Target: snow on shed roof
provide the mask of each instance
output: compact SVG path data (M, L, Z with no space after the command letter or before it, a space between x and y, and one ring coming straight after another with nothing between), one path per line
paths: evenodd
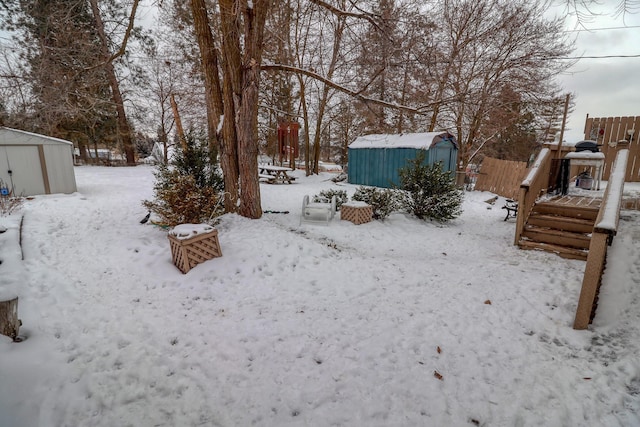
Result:
M24 131L5 127L0 127L0 145L45 145L66 144L70 146L74 146L72 142L65 140L44 135Z
M443 139L450 138L457 148L457 143L452 135L447 132L438 132L415 133L397 134L374 134L361 136L355 139L349 146L349 148L406 148L427 149L432 146L436 138Z

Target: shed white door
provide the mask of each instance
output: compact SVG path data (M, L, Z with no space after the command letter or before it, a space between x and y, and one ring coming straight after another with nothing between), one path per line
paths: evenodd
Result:
M37 146L2 146L0 149L0 178L5 186L17 196L26 196L46 193L40 158Z

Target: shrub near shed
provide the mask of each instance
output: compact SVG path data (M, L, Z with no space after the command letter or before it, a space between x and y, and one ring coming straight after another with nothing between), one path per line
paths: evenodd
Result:
M463 191L457 188L451 172L443 170L440 163L424 164L424 153L419 153L415 159L409 160L407 166L399 170L401 186L405 193L403 205L408 212L423 220L432 219L441 222L445 222L455 218L462 213L461 206L463 199Z

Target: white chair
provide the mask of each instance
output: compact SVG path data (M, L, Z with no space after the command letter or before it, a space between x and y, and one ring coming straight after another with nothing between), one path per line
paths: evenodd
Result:
M328 225L330 220L335 216L336 210L336 198L334 195L329 203L319 202L310 202L309 196L305 195L303 200L301 217L300 220L300 226L302 222L321 223Z

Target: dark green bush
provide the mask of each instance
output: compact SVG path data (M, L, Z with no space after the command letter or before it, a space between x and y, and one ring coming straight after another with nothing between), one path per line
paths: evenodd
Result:
M178 172L182 176L189 175L193 177L198 188L205 188L210 187L218 191L222 192L224 187L224 182L219 167L215 160L210 158L209 147L205 136L190 132L186 137L186 149L178 146L171 164Z
M373 219L385 220L393 211L397 210L399 206L398 201L398 196L397 192L391 189L381 189L373 187L369 187L359 186L351 199L364 202L372 206L373 214Z
M463 192L457 188L451 172L444 171L440 162L429 164L424 164L425 154L421 152L415 159L409 160L407 166L399 170L401 185L405 195L403 202L404 208L410 213L423 220L428 219L444 222L455 218L461 214L461 208L463 197Z

